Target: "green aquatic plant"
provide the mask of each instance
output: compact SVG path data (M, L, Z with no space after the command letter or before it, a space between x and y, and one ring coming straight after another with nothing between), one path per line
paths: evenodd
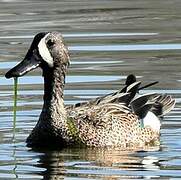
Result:
M17 97L18 83L18 79L16 76L14 79L14 98L13 113L13 141L15 137L16 123L17 108Z

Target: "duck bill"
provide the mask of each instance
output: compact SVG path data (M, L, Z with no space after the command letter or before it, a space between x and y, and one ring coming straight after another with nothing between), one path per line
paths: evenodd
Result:
M40 66L40 61L37 61L33 56L30 58L26 58L14 67L8 71L5 75L6 78L19 77L24 75L34 69L35 69Z

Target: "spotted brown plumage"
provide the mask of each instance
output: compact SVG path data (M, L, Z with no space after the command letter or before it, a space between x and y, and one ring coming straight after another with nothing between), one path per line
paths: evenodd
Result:
M160 125L159 117L169 112L174 107L175 101L171 96L165 95L160 95L153 93L139 96L138 91L155 83L140 87L141 82L137 81L135 75L129 75L123 88L116 92L96 98L87 102L80 103L69 106L64 106L63 92L65 80L65 77L70 60L68 50L64 43L63 39L60 33L56 32L44 32L36 35L23 61L6 73L7 78L23 76L28 72L38 67L42 68L44 80L44 103L40 117L36 125L27 139L27 145L32 147L51 146L61 147L66 146L81 146L104 147L110 146L112 147L131 148L142 147L159 143Z

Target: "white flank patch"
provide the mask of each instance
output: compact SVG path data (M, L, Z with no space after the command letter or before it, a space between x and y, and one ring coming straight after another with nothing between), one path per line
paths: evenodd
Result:
M143 120L144 127L149 126L154 130L159 132L161 124L159 118L153 113L149 111Z
M43 37L45 38L42 38L38 45L39 54L40 54L44 61L46 61L50 67L53 67L53 59L46 45L46 38L49 34L48 32L48 34Z

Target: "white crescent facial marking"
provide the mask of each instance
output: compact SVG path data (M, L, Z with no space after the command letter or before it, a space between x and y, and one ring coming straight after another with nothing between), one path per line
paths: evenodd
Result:
M44 61L46 61L50 67L53 67L53 59L46 45L46 39L49 34L49 33L45 35L41 40L38 45L39 54L40 54Z

